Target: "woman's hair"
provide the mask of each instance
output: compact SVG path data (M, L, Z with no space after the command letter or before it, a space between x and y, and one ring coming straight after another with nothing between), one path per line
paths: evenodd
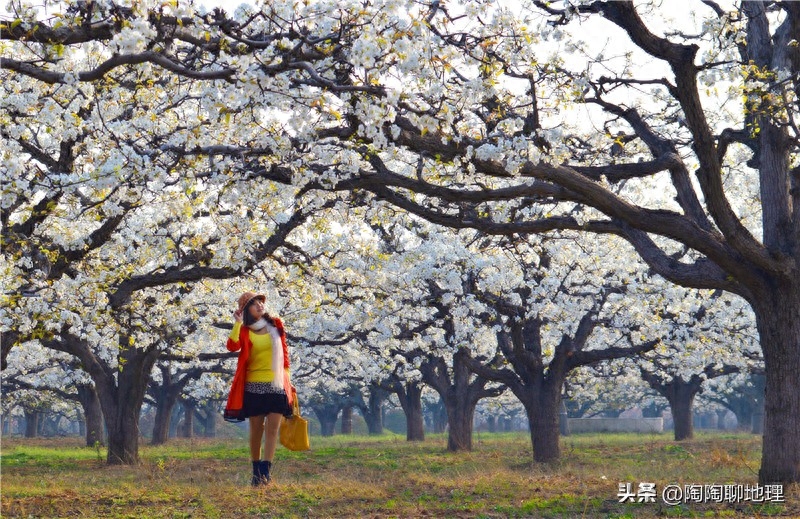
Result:
M255 297L243 308L242 313L243 326L249 326L256 322L256 319L252 317L249 311L250 306L255 302ZM275 322L274 318L266 312L262 315L268 322L274 326Z

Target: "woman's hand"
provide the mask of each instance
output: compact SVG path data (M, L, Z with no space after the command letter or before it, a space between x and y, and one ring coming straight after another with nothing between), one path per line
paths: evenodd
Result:
M240 310L236 310L235 312L234 310L233 316L235 321L241 323L243 320L243 312Z

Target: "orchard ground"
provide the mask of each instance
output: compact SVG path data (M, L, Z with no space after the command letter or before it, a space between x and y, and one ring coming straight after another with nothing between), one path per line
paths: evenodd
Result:
M562 439L563 459L555 465L534 465L527 433L475 434L473 452L447 453L445 436L429 435L424 443L410 443L398 435L312 437L312 451L295 454L279 447L275 463L274 483L262 490L248 487L250 466L244 438L171 440L167 445L156 447L142 445L140 466L106 466L104 449L82 447L79 438L42 439L2 438L2 518L45 517L147 518L354 517L366 518L411 517L595 517L618 518L661 517L800 517L800 488L796 485L784 489L785 502L691 503L668 507L659 495L666 484L756 486L762 438L746 433L701 432L691 441L674 442L669 434L607 434L573 435ZM630 483L634 493L640 483L655 483L658 495L654 503L619 502L619 484Z

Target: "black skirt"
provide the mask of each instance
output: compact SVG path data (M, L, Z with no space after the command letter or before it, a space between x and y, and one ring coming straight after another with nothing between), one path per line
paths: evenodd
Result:
M276 413L281 414L288 417L292 415L292 410L289 404L285 391L276 392L258 393L252 392L245 390L243 400L242 417L245 418Z

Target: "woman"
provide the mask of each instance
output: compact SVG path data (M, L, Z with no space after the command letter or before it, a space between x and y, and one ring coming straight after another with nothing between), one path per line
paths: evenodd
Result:
M277 443L279 427L283 416L292 416L291 402L294 397L289 377L289 359L285 333L281 319L266 314L265 308L266 296L247 291L238 299L238 308L233 315L235 322L227 342L227 350L240 351L237 366L224 415L227 421L239 422L249 418L249 440L252 465L252 486L267 484L271 479L270 472ZM264 436L263 458L261 447Z

